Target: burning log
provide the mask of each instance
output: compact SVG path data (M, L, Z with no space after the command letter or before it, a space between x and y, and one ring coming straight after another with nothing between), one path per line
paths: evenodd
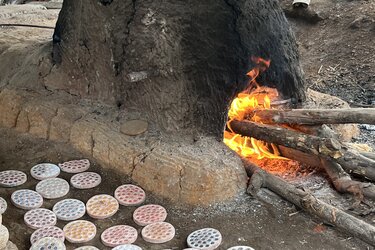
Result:
M273 143L295 149L299 150L305 153L316 155L325 159L334 161L340 164L347 172L351 172L365 177L372 180L375 180L375 161L364 156L353 150L349 149L333 138L321 138L313 135L309 135L301 133L284 128L260 124L248 121L241 121L233 120L228 123L228 125L232 131L243 136L247 136L271 143Z
M366 222L355 217L316 198L314 195L299 189L288 183L282 179L273 175L246 161L245 164L247 172L251 177L248 189L248 192L252 195L256 197L261 188L267 188L309 213L318 217L327 223L335 226L339 229L351 235L355 236L372 245L375 245L375 227Z
M307 125L326 124L343 124L352 123L375 124L375 108L355 108L351 109L303 109L283 110L267 109L253 110L251 113L252 116L255 116L263 122L261 123L272 124L303 124Z

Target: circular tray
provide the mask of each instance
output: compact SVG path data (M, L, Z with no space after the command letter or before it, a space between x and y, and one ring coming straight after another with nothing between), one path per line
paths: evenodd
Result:
M11 198L12 203L17 207L23 209L29 210L41 207L43 204L43 197L38 193L32 190L25 189L21 189L16 191L12 193Z
M145 205L138 208L134 211L133 215L133 219L135 223L141 226L146 226L146 225L158 222L162 222L166 219L167 215L167 213L164 207L163 207L159 205L152 204L148 205Z
M99 174L92 172L82 172L84 173L79 173L72 176L70 180L70 182L72 185L74 187L78 189L88 189L93 188L97 186L101 183L101 177Z
M15 187L24 184L27 180L27 175L24 173L20 171L16 170L8 170L0 172L0 186L7 187Z
M66 250L66 247L64 243L60 240L56 238L50 237L46 237L40 239L35 243L31 246L30 250L50 250L48 249L55 250Z
M120 245L112 249L113 250L142 250L142 248L136 245L130 244L123 244L125 245Z
M104 219L112 216L118 211L119 207L117 200L113 197L109 195L103 194L99 195L96 195L90 198L86 204L87 214L93 218L100 219Z
M81 247L73 249L75 250L99 250L99 249L93 246L83 246Z
M63 242L64 242L65 238L63 230L55 226L51 226L49 227L44 227L37 230L31 235L30 240L30 241L32 245L36 243L38 240L43 238L48 237L56 238Z
M119 245L126 244L130 244L135 242L138 236L138 233L136 229L130 226L124 225L119 225L108 228L101 235L101 239L104 245L111 247L115 247Z
M58 219L65 221L69 221L76 220L84 216L84 215L86 211L85 205L82 201L75 199L65 199L58 202L54 205L52 210L56 215Z
M87 242L91 240L95 237L96 233L96 226L92 223L88 221L82 220L78 220L68 223L63 229L65 236L66 240L67 240L72 243L82 243Z
M0 215L4 213L5 213L5 212L7 209L7 204L6 200L1 197L0 198Z
M45 179L57 177L60 173L60 169L57 165L49 163L40 163L42 164L38 164L32 167L30 171L32 177L38 180L43 180Z
M143 239L148 242L153 243L164 243L169 241L173 239L175 235L175 228L170 223L164 222L159 222L151 224L150 224L143 228L141 232Z
M115 191L114 196L118 201L121 205L128 206L133 206L138 205L144 202L146 197L146 195L143 189L137 186L130 184L124 184L126 185L119 186Z
M1 249L6 246L7 243L9 239L9 232L7 228L5 226L1 225L0 226L0 247Z
M55 199L60 198L68 194L69 190L69 184L66 180L59 178L49 178L51 179L46 179L39 182L36 186L36 191L44 197L44 198L49 199Z
M78 173L86 171L90 166L90 163L88 159L82 159L80 160L73 160L58 164L58 165L63 172L70 173Z
M24 221L26 225L33 229L38 229L44 227L50 226L54 226L56 224L57 220L56 215L50 210L43 208L39 208L28 211L24 216Z
M247 246L233 246L235 247L231 247L228 249L226 250L254 250L254 248Z
M215 249L221 244L222 238L221 234L218 230L211 228L206 228L195 231L188 236L187 241L188 246L193 248L197 248L203 250L211 250Z

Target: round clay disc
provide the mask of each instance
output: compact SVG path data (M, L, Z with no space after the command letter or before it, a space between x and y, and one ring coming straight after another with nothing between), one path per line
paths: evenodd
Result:
M137 186L130 184L126 184L118 187L115 191L114 195L115 197L121 205L128 206L133 206L138 205L144 202L146 197L145 193L143 189Z
M126 244L130 244L135 242L138 236L138 233L136 229L130 226L124 225L119 225L108 228L101 235L101 239L104 245L111 247L115 247L119 245Z
M41 207L43 204L43 197L38 193L32 190L25 189L21 189L16 191L12 193L11 198L12 203L17 207L23 209L29 210Z
M44 198L49 199L55 199L60 198L68 194L69 190L69 184L66 180L59 178L49 178L51 179L46 179L39 182L36 186L36 191L44 197Z
M84 215L86 211L85 205L82 201L75 199L65 199L60 201L55 204L52 210L56 215L58 219L65 221L69 221L76 220L84 216Z
M226 250L254 250L254 248L247 246L235 246L233 247L232 247Z
M50 250L48 249L55 250L66 250L66 247L64 243L60 240L56 238L52 237L46 237L40 239L35 243L31 246L30 250Z
M99 249L93 246L83 246L81 247L73 249L75 250L99 250Z
M112 249L113 250L142 250L142 248L136 245L130 244L123 244L125 245L120 245Z
M143 239L148 242L153 243L164 243L169 241L173 239L175 235L175 228L170 223L164 222L159 222L151 224L150 224L143 228L141 232Z
M5 226L1 225L0 226L0 249L6 248L4 247L6 246L9 239L9 232L7 228Z
M73 249L75 250L99 250L99 249L93 246L83 246L81 247Z
M63 242L64 242L65 238L63 230L55 226L50 226L52 227L44 227L37 230L31 235L30 240L30 241L32 245L34 244L40 239L47 237L51 237L56 238Z
M0 198L0 215L4 213L7 209L7 204L6 200L1 197Z
M70 181L70 182L72 185L74 187L78 189L88 189L93 188L97 186L101 183L101 177L99 174L92 172L82 172L84 173L80 173L73 175Z
M33 229L38 229L44 227L50 226L54 226L56 224L57 220L56 215L50 210L43 208L39 208L28 211L24 216L24 221L26 225Z
M222 236L220 232L218 230L211 228L206 228L195 231L188 236L187 241L188 246L193 248L197 248L203 250L211 250L215 249L220 245L222 240Z
M138 208L134 211L133 215L133 219L135 223L141 226L146 226L146 225L158 222L162 222L166 219L167 215L167 212L164 207L163 207L159 205L152 204L148 205L145 205Z
M57 165L49 163L40 163L42 164L38 164L32 167L30 171L32 177L38 180L43 180L45 179L57 177L60 173L60 169Z
M92 223L88 221L82 220L79 220L68 223L63 229L64 233L65 233L65 237L69 242L74 243L82 243L87 242L91 240L95 237L96 233L96 226Z
M0 186L7 187L15 187L24 184L27 180L27 175L24 173L20 171L16 170L8 170L0 172Z
M148 127L148 123L146 121L140 120L130 120L132 121L127 121L123 124L121 125L120 130L123 134L131 136L133 136L141 134L147 131Z
M96 219L104 219L112 216L118 211L119 207L117 200L113 197L109 195L103 194L99 195L96 195L90 198L86 204L86 207L88 215Z
M80 160L73 160L58 164L58 165L63 172L70 173L78 173L86 171L90 166L90 163L88 159L82 159Z

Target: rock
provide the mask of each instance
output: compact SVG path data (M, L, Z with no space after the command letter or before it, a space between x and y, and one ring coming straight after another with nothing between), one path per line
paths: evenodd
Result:
M369 16L365 15L362 15L357 18L350 24L350 28L355 29L361 28L369 26L374 23L375 23L375 20Z
M55 117L53 117L51 122L49 138L52 140L58 140L66 142L69 141L70 137L71 129L75 121L79 119L84 115L84 111L76 107L71 106L68 107L62 107L58 109L57 114Z
M141 134L147 131L148 127L148 123L146 121L140 120L130 120L132 121L128 121L121 125L120 130L123 134L133 136Z
M24 101L22 97L15 92L14 90L5 89L1 91L0 96L0 125L4 127L11 128L15 127L16 126L17 118L21 110L22 105Z

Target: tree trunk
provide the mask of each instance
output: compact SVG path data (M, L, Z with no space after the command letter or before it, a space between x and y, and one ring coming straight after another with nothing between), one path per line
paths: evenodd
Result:
M245 73L254 66L250 59L252 55L272 60L270 68L259 77L260 84L278 87L284 99L291 98L296 103L304 98L304 82L299 62L295 39L277 0L209 0L205 1L195 0L188 1L158 0L65 0L55 28L53 58L56 64L57 72L65 72L69 77L69 81L59 82L52 78L45 85L51 89L61 89L86 98L97 99L120 106L127 110L137 110L142 117L154 121L164 131L184 131L215 136L221 139L227 116L228 106L235 95L246 87L248 80Z

